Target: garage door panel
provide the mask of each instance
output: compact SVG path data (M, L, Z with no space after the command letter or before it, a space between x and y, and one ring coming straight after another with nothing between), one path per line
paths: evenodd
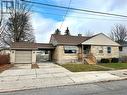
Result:
M16 63L31 63L32 61L32 51L16 51L16 55L15 53L16 61L15 59Z
M27 57L28 58L32 56L24 55L19 55L15 57Z

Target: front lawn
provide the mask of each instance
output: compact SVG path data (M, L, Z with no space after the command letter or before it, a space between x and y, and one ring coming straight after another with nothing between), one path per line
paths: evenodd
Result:
M99 64L99 65L107 67L117 69L115 70L122 69L127 69L127 63L106 63L104 64Z
M64 64L60 65L67 69L73 72L78 72L91 71L103 71L114 70L127 69L127 63L111 63L99 64L95 65L83 64L69 63L68 64Z
M73 72L77 72L90 71L104 71L109 70L109 69L97 66L98 65L94 65L82 64L78 64L74 63L76 64L70 63L66 64L64 64L60 65L67 69Z

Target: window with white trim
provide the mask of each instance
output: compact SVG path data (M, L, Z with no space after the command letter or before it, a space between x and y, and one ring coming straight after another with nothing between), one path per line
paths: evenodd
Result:
M73 54L77 53L77 48L78 50L77 46L64 46L64 53Z
M111 47L107 47L107 53L111 53Z

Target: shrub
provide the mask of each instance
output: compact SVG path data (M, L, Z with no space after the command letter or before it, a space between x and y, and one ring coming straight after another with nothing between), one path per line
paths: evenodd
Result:
M119 62L119 58L112 58L111 61L113 63L118 63Z
M110 63L110 60L108 59L101 59L101 63Z
M0 64L9 64L10 62L10 56L8 55L0 55Z
M120 57L120 62L125 63L127 63L127 56L124 56Z

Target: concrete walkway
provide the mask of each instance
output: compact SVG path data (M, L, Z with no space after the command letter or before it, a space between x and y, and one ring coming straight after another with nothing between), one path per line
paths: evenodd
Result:
M39 66L41 68L37 69L31 69L31 65L29 64L17 64L12 68L8 70L7 70L0 74L0 92L9 91L21 90L26 89L42 88L45 87L59 86L68 85L79 84L86 83L90 83L104 81L114 80L118 80L127 78L127 70L113 71L103 71L83 72L73 73L69 71L62 67L52 63L40 63Z

